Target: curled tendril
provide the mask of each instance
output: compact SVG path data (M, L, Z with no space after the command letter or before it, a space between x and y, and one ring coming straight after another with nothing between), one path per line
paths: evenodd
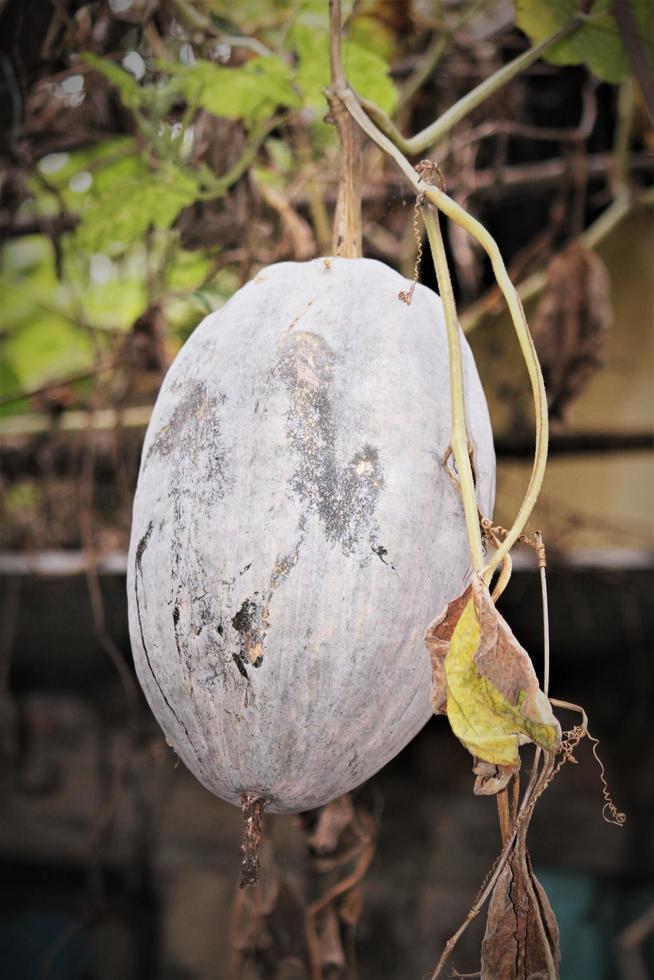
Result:
M618 810L611 796L605 776L605 769L597 750L599 744L599 740L595 738L587 731L586 733L592 744L592 751L599 768L603 795L605 801L602 813L604 820L617 826L622 827L626 821L626 814Z
M400 292L399 297L406 305L410 305L417 285L419 270L423 253L422 237L420 231L419 210L425 201L425 195L421 193L417 195L414 208L413 219L413 230L417 245L417 253L412 281L409 290ZM434 176L438 179L440 188L444 193L446 188L444 175L436 162L425 158L414 167L420 179L430 182Z
M424 194L419 194L416 198L413 216L413 230L417 245L417 253L414 268L413 278L410 287L408 291L402 291L398 294L401 301L410 306L417 283L423 252L423 245L420 230L419 210L424 200Z

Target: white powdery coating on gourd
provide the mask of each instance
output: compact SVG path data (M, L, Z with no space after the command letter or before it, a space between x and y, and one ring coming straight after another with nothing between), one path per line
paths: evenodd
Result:
M365 781L402 749L430 717L431 674L422 634L436 612L463 589L470 567L461 501L443 463L451 427L446 336L439 297L419 285L409 308L397 296L407 283L396 273L373 259L337 259L271 265L198 326L165 378L146 437L135 503L128 576L131 639L139 681L168 740L198 779L217 796L236 804L244 791L264 797L270 811L291 812L316 807ZM487 407L470 350L463 339L466 412L474 446L480 508L490 517L493 502L495 463Z

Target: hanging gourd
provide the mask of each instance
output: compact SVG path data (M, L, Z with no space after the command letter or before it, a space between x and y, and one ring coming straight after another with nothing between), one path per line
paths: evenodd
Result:
M333 258L269 266L202 322L183 347L165 379L147 432L135 500L128 580L131 637L138 677L151 707L174 750L205 787L231 804L256 798L271 812L293 812L314 808L362 783L394 757L432 715L430 661L422 638L435 613L462 592L471 568L460 494L446 460L451 423L447 344L440 300L431 290L418 285L410 307L397 298L406 281L388 267L374 260ZM494 452L486 403L469 347L462 339L467 420L473 448L478 503L483 514L491 513L494 491Z

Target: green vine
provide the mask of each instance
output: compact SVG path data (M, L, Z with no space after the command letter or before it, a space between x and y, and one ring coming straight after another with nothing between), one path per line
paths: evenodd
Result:
M431 250L443 309L447 336L452 420L450 446L455 461L460 483L460 491L463 502L467 533L474 572L480 572L484 564L484 560L473 473L470 458L470 446L466 423L461 350L461 334L458 322L454 295L437 211L423 204L421 211Z
M514 521L505 538L481 571L485 580L489 581L493 573L501 564L522 533L534 508L543 482L547 459L548 437L548 408L542 372L518 293L509 277L497 243L483 225L469 214L443 191L422 179L404 155L367 115L353 92L347 88L336 93L365 133L394 160L416 192L475 238L488 255L498 285L506 301L530 379L535 410L536 432L534 463L525 496ZM476 552L476 542L468 531L471 554ZM471 509L471 502L468 498L467 509Z

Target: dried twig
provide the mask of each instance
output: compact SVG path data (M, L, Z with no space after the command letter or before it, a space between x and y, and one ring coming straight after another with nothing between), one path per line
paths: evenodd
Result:
M335 882L317 899L308 906L305 912L305 930L312 980L322 980L324 960L347 962L350 979L355 975L353 935L355 926L360 914L362 903L359 886L374 856L376 843L376 826L372 815L361 805L354 805L350 796L346 794L314 813L303 815L316 870L323 873L330 872L354 862L349 872ZM345 950L341 942L340 932L341 924L345 931ZM315 827L309 833L309 827L315 821Z
M330 22L329 34L331 81L333 88L326 93L330 108L330 118L335 124L338 132L340 147L339 185L333 231L332 254L350 258L360 257L362 253L361 220L361 195L362 177L361 134L353 119L335 93L347 85L342 61L341 42L342 25L340 0L329 0Z

